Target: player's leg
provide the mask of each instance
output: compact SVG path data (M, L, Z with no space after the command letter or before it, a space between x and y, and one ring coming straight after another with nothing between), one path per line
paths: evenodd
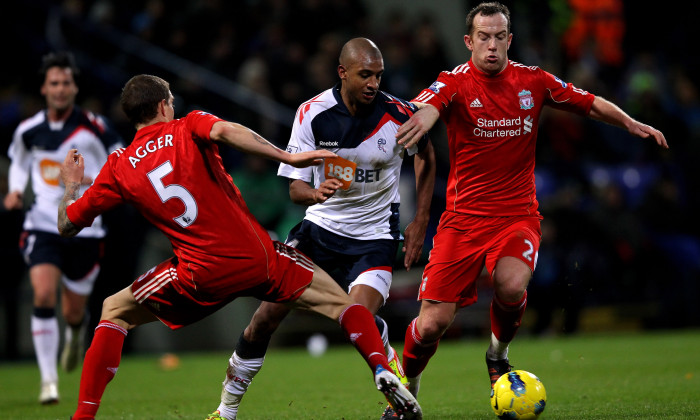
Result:
M136 301L130 286L105 299L103 306L101 319L96 328L92 343L85 356L81 378L77 409L72 418L74 420L93 420L97 411L103 394L108 384L114 378L120 363L123 344L128 331L140 325L157 320L155 316Z
M270 293L270 300L289 303L290 307L312 311L338 321L346 336L356 348L373 371L376 385L390 403L407 419L422 419L420 407L415 399L390 369L380 336L371 313L363 306L354 302L350 296L323 270L312 262L306 255L287 245L275 242L277 261L274 273L269 277L274 284L275 293Z
M85 320L85 309L87 305L89 294L76 293L64 284L61 295L62 309L63 314L66 325L64 333L64 344L60 359L62 368L67 372L74 370L78 363L80 357L82 357Z
M403 355L403 368L409 382L409 390L416 396L420 385L420 376L431 358L437 350L440 339L452 322L459 306L455 303L436 302L422 299L419 315L409 325L406 331Z
M457 305L453 303L441 303L422 300L419 315L409 325L406 332L403 354L403 368L407 381L407 388L411 394L417 397L420 386L421 375L427 364L438 348L439 340L451 323L457 310ZM400 418L390 405L384 409L380 420L388 420Z
M527 286L535 268L540 239L539 228L539 220L532 218L526 218L502 230L503 238L497 240L499 244L495 253L497 259L494 266L490 256L487 260L487 268L491 269L494 287L494 294L490 309L491 328L492 332L489 347L486 354L486 361L492 387L499 377L511 370L508 357L508 348L519 328L527 303Z
M61 238L62 245L62 290L61 297L63 318L66 322L64 334L64 344L60 359L62 368L68 372L74 370L83 356L83 348L87 319L86 309L88 300L100 271L99 262L102 256L101 240L92 238Z
M382 338L386 353L390 356L392 350L388 338L388 328L386 322L376 314L386 301L393 279L393 264L398 248L398 241L390 240L375 240L371 241L352 241L348 243L349 252L353 252L355 258L351 265L346 266L347 273L341 285L348 285L349 294L353 300L367 308L375 317L375 322Z
M379 254L371 253L362 259L356 264L362 271L350 285L349 296L356 302L367 308L374 316L375 323L380 333L384 348L386 354L393 372L398 376L405 386L407 382L400 360L397 353L389 343L388 326L384 319L377 315L378 310L383 306L389 293L389 289L392 281L392 276L391 266L373 266L366 268L365 260Z
M316 312L334 320L338 320L346 336L362 356L375 374L375 383L380 391L384 394L390 404L399 414L403 414L408 419L422 419L422 412L417 401L401 383L400 379L392 372L388 362L380 335L376 327L372 314L363 306L354 302L326 272L316 266L311 284L294 303L294 306Z
M211 417L217 414L222 418L229 420L236 419L239 405L252 380L262 367L271 336L290 310L285 304L269 302L262 302L254 314L249 324L241 335L234 351L228 362L225 378L222 385L221 401L217 410Z
M57 403L59 399L58 388L58 382L57 361L60 338L58 320L56 314L56 299L58 286L61 275L60 269L56 265L49 263L40 263L30 267L29 276L33 291L33 310L31 321L32 338L41 378L41 389L39 397L40 404L48 404Z
M403 367L409 382L409 389L413 392L418 393L420 377L427 364L436 351L440 339L453 321L458 309L473 303L477 300L476 281L482 270L484 263L484 242L479 235L479 221L472 218L446 212L441 218L437 233L434 238L434 245L422 277L418 298L421 302L421 308L418 317L411 322L406 330L403 357Z

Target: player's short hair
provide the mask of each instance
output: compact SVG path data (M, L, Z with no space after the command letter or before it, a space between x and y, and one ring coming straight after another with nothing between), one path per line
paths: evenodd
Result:
M80 72L79 68L78 68L73 54L67 51L60 51L56 52L52 52L47 54L42 57L42 63L39 69L39 73L42 83L45 79L47 73L50 68L57 67L64 69L69 68L71 71L75 82Z
M122 109L131 123L135 125L148 122L156 117L158 110L158 104L163 100L169 101L170 95L170 90L169 83L160 77L142 74L132 77L125 85L122 91L120 101Z
M466 18L467 34L471 36L474 28L473 25L474 18L480 13L484 16L491 16L497 14L503 14L507 20L507 29L509 34L511 31L511 21L509 9L504 5L498 2L484 2L471 9Z

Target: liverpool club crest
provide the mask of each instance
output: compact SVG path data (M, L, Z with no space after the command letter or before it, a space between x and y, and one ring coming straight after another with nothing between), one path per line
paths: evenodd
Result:
M533 108L534 104L534 100L533 100L531 92L527 90L523 90L518 94L519 98L520 108L526 110Z

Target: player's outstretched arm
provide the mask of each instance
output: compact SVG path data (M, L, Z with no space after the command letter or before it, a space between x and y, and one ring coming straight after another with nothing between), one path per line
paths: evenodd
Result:
M407 149L418 143L422 138L433 126L439 118L439 113L438 109L431 105L421 103L420 110L414 113L397 131L396 136L397 142Z
M244 152L252 154L288 164L297 167L306 167L323 163L323 158L337 156L328 150L317 150L292 154L277 147L261 136L248 128L240 124L229 122L220 121L213 124L210 134L210 138L215 141L221 142Z
M60 169L60 177L65 187L64 195L59 205L58 212L58 230L60 235L64 237L72 237L78 234L82 228L75 225L70 221L67 215L67 207L78 199L80 187L84 176L84 157L75 149L71 149L68 153Z
M646 124L644 124L632 118L619 107L611 102L599 96L596 96L588 116L592 118L627 130L631 134L643 138L652 138L658 145L668 149L668 144L662 132Z
M434 187L436 168L436 160L434 150L432 143L428 142L427 146L414 157L414 168L416 180L416 214L413 220L409 223L404 232L404 243L402 249L404 253L404 265L407 271L420 259L425 238L426 231L430 216L430 209Z

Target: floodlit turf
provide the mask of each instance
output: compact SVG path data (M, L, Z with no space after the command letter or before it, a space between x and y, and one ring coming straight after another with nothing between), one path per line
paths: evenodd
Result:
M547 407L540 419L700 419L700 330L675 332L627 333L538 339L519 337L511 348L511 362L516 368L531 371L540 377L547 389ZM324 356L314 359L301 349L271 349L262 371L255 379L241 407L238 419L378 419L385 405L383 396L374 389L370 370L350 346L332 346ZM107 420L201 419L216 408L228 353L189 353L180 355L181 363L176 370L164 371L159 368L157 356L125 355L117 375L108 388L97 419ZM419 398L426 420L451 419L495 419L489 404L489 384L484 361L486 340L482 338L443 342L424 374ZM43 407L36 402L38 391L38 373L33 362L0 364L0 419L68 419L76 405L79 373L61 374L61 401L60 405Z

